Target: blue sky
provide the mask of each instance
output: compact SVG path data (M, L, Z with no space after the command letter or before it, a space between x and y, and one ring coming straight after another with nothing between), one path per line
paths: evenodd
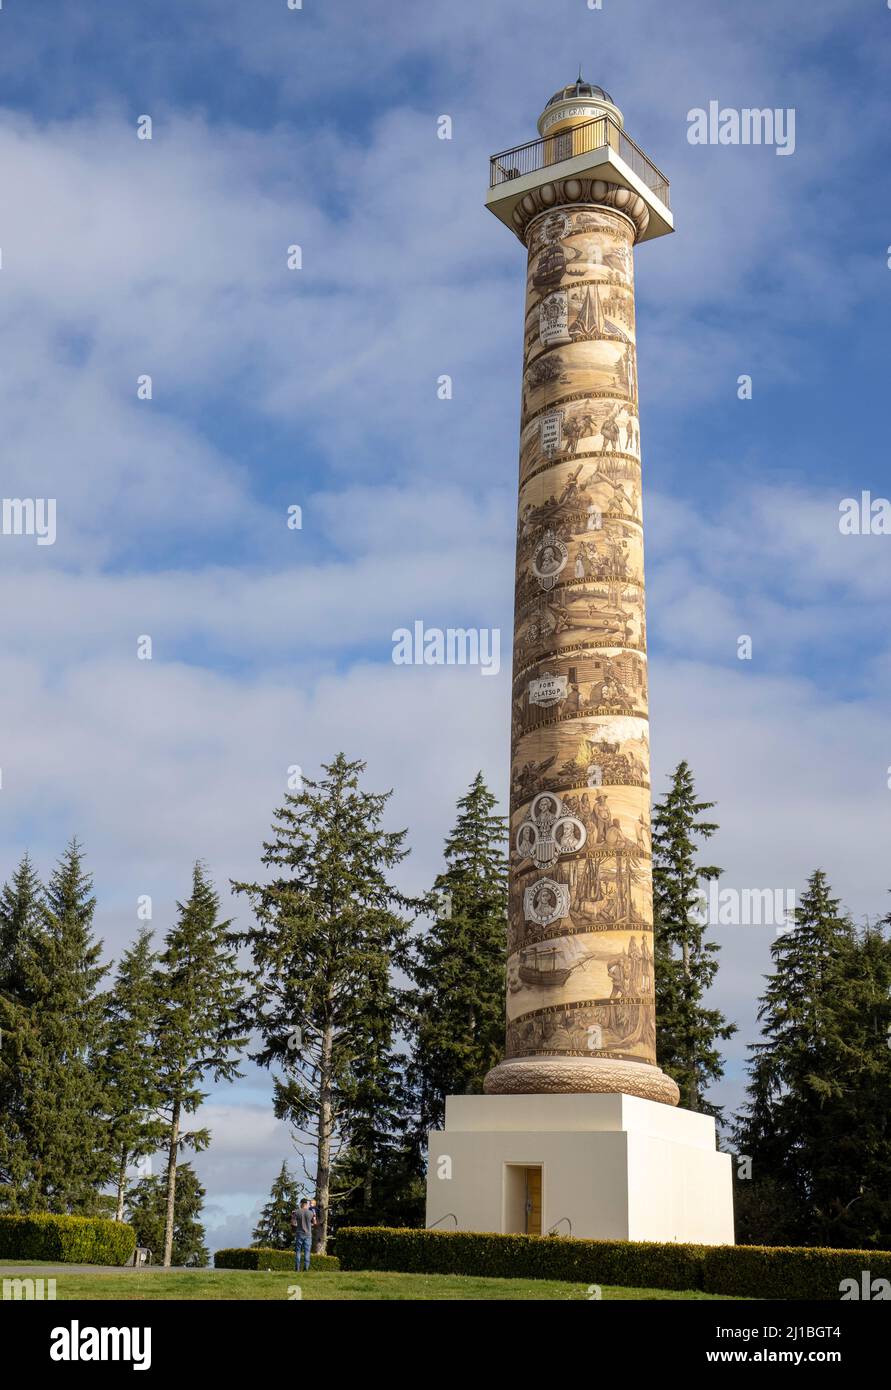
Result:
M71 832L83 838L97 880L100 930L113 957L136 929L136 897L150 892L160 934L200 855L219 881L250 875L291 763L311 773L339 748L368 759L368 785L395 788L391 823L410 827L409 889L432 881L457 799L480 766L502 797L507 783L509 675L392 666L390 633L412 623L500 627L510 648L524 251L484 207L489 153L532 138L542 105L579 70L612 92L634 137L670 177L677 232L636 252L655 792L685 756L722 827L711 848L729 887L797 887L820 864L856 915L885 911L889 818L889 537L839 535L838 504L847 495L891 495L887 447L891 215L887 185L891 11L881 4L624 0L491 0L443 5L276 0L70 5L5 0L0 15L0 404L3 495L57 498L57 544L0 536L5 596L0 691L0 870L6 874L27 846L45 872ZM290 1142L268 1111L266 1078L251 1075L207 1106L215 1144L200 1158L214 1243L241 1242ZM735 1105L772 931L741 926L716 933L724 948L717 1001L740 1026L718 1098ZM796 151L688 144L687 112L709 104L796 109ZM153 636L153 662L135 660L139 635ZM136 378L152 375L153 400L137 401ZM436 399L440 373L454 377L453 400ZM136 140L136 119L152 116L153 141ZM738 635L752 635L753 660L736 659ZM288 505L303 507L303 530L286 529ZM737 377L753 376L753 400L737 400ZM452 115L453 140L435 138L439 115ZM285 268L290 244L303 247L303 270Z

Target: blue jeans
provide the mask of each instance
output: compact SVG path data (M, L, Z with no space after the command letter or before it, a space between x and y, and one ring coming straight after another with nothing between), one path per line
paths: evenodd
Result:
M299 1271L301 1268L301 1254L305 1260L305 1270L310 1269L311 1235L298 1235L296 1239L295 1248L295 1270Z

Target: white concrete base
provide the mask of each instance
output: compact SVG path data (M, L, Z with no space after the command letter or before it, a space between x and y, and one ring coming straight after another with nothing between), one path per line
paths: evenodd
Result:
M733 1245L732 1156L715 1150L715 1123L710 1117L624 1094L519 1094L447 1097L445 1130L430 1132L426 1223L445 1230L456 1229L492 1232L523 1232L526 1228L524 1176L517 1169L541 1166L541 1232L588 1238Z

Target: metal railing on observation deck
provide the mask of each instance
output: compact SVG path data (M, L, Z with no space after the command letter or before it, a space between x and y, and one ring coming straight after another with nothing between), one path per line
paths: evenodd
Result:
M548 134L536 140L492 156L490 160L490 187L495 187L550 166L607 146L622 159L666 207L670 208L668 180L637 145L612 116L605 114L556 134Z

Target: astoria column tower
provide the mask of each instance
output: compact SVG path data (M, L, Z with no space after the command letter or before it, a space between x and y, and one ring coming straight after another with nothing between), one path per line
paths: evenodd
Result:
M673 231L667 181L625 132L622 114L606 92L580 80L552 96L538 122L540 139L492 158L488 205L528 250L519 476L511 748L510 871L506 1057L485 1079L486 1093L616 1092L677 1105L678 1087L656 1065L655 1038L651 809L642 503L633 264L635 244Z

